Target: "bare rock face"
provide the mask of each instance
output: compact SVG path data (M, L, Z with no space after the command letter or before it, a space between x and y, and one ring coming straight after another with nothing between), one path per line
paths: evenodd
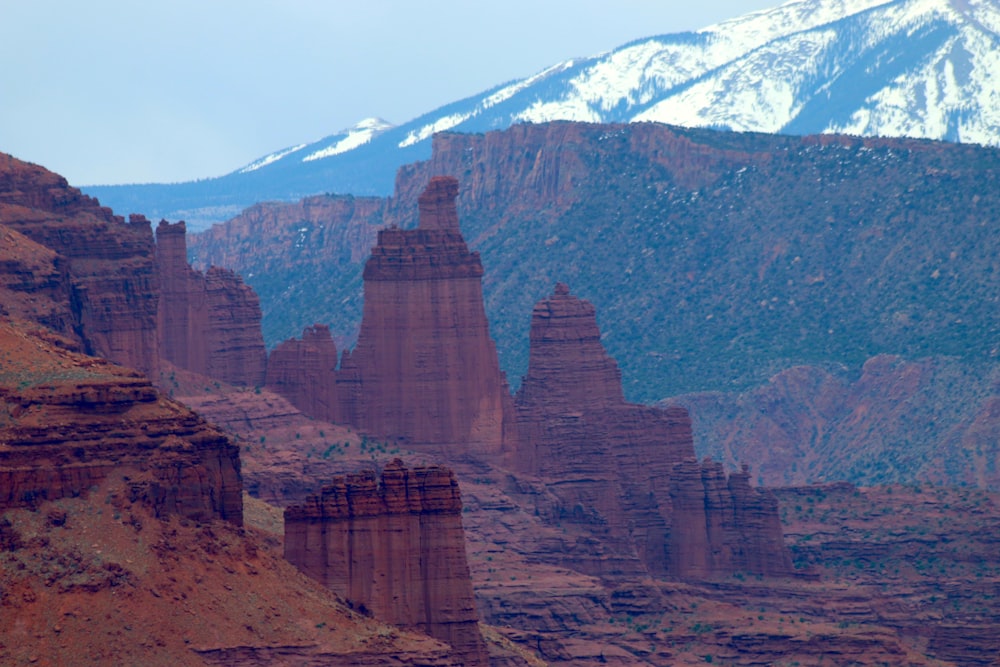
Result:
M229 270L211 267L204 273L193 270L187 263L185 225L183 221L174 225L162 220L156 229L157 247L157 265L161 292L160 305L157 320L163 358L180 367L232 384L259 387L264 381L266 354L260 327L261 316L258 298L239 276Z
M66 322L64 305L57 308L61 312L43 322L65 336L79 341L86 352L104 357L154 376L158 369L159 354L156 334L157 286L152 233L149 222L141 216L132 216L128 222L68 185L65 179L40 167L0 154L0 223L58 254L54 262L67 277L68 309L72 314L72 322Z
M699 463L693 459L674 465L669 487L672 525L668 549L668 567L671 575L680 578L708 578L718 574L740 572L779 577L792 575L794 571L789 551L784 544L777 501L772 493L751 488L747 468L727 476L721 463L706 461Z
M339 356L328 326L317 324L304 330L302 339L288 339L274 348L268 357L265 387L281 395L307 415L330 422L342 422L342 418L336 390L336 369Z
M592 305L571 295L567 286L558 283L552 296L536 304L532 320L529 369L516 398L518 440L507 465L517 470L560 482L556 491L566 507L564 521L593 525L593 530L623 556L630 553L652 573L687 578L707 578L739 571L781 577L793 573L790 556L783 544L776 501L766 493L750 488L746 471L727 478L721 464L695 462L691 423L686 410L675 406L664 410L624 402L617 363L604 352ZM602 571L608 560L596 561L589 572L602 575L628 573Z
M461 520L461 501L457 482L450 470L439 467L405 468L398 459L387 465L378 479L373 472L337 478L318 495L309 497L304 504L285 509L285 557L302 571L340 594L356 608L370 610L377 618L405 628L416 629L449 643L466 666L488 665L485 645L479 632Z
M72 338L79 347L83 344L75 334L75 317L71 305L69 282L65 260L51 249L34 242L13 229L0 225L0 315L36 322Z
M225 435L179 404L162 398L144 375L100 359L74 353L49 344L42 333L9 324L0 324L0 347L4 355L0 369L0 509L33 505L41 501L82 495L99 484L113 470L126 470L134 500L144 499L159 516L175 514L199 520L219 518L242 524L242 488L238 447Z
M457 180L449 177L432 178L420 200L421 221L417 230L382 229L364 271L364 313L356 348L343 356L337 380L346 422L375 436L400 438L410 449L437 453L452 459L500 454L513 412L506 380L501 372L485 315L481 284L483 272L478 253L470 253L460 232L455 207Z

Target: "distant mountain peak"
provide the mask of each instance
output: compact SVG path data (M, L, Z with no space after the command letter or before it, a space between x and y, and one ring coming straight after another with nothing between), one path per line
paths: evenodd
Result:
M390 194L399 166L430 157L430 138L441 131L482 133L525 122L576 121L596 123L656 122L680 126L801 135L826 133L923 138L1000 147L1000 0L792 0L776 7L747 14L696 31L641 38L599 55L565 60L526 78L505 82L483 92L442 106L396 127L376 117L318 141L274 152L220 179L141 190L141 195L127 193L129 186L87 188L106 204L166 217L185 217L195 230L262 199L295 199L325 191L376 196Z
M369 142L375 137L395 126L379 117L370 117L362 120L352 127L342 131L336 135L324 139L322 143L329 143L324 147L318 149L302 158L303 163L337 155L354 149Z

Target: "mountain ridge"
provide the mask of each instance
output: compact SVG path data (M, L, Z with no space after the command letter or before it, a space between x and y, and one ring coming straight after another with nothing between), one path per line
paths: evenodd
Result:
M187 183L88 187L84 190L117 210L140 210L153 217L184 218L193 231L234 216L243 208L263 200L290 201L325 192L361 195L388 195L398 166L430 157L430 138L440 131L485 132L516 124L564 120L607 123L653 121L684 126L794 134L838 133L871 136L904 136L996 145L1000 138L1000 92L990 83L1000 77L1000 9L995 0L825 0L819 3L794 0L769 10L759 11L699 30L638 39L600 55L562 61L526 78L513 80L431 111L395 127L375 118L321 140L280 149L221 177Z

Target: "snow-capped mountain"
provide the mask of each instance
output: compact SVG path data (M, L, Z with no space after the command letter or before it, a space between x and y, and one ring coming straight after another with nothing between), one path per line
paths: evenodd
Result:
M359 147L369 142L374 138L395 126L380 118L374 117L362 120L354 126L316 142L303 144L281 150L258 159L238 170L238 173L246 173L260 169L286 157L304 162L308 162L341 154Z
M214 205L207 219L222 219L237 209L261 199L294 199L319 192L384 195L390 193L398 165L429 157L432 134L443 131L478 132L505 128L515 123L567 120L594 122L657 122L743 131L802 134L833 132L864 135L903 136L1000 145L1000 0L793 0L773 9L760 11L696 31L645 38L600 55L558 63L533 76L501 85L435 110L397 127L375 118L317 142L287 148L264 157L224 177L174 186L120 186L87 188L108 205L173 217L186 213L193 228L203 223L201 196Z

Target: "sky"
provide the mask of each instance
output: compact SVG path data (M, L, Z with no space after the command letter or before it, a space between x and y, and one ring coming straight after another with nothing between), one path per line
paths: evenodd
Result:
M0 150L64 175L73 185L184 181L223 175L280 148L321 139L374 115L397 124L500 83L529 76L568 58L596 55L638 38L702 28L724 20L781 4L782 0L572 0L507 0L501 3L472 0L169 0L0 0Z

